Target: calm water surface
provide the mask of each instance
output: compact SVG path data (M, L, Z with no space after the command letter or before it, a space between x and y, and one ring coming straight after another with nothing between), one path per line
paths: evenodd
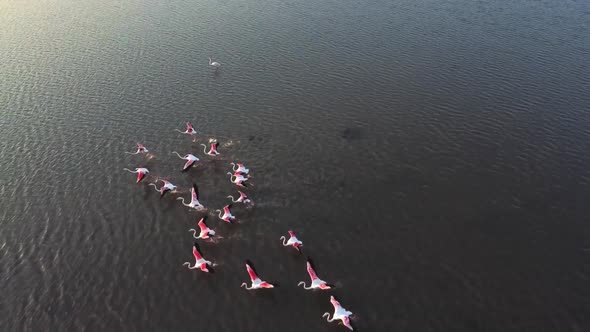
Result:
M468 0L285 1L281 0L127 0L0 0L0 331L345 331L344 327L324 322L320 315L330 310L329 293L355 314L357 331L590 331L590 69L590 3L586 1ZM138 184L121 168L147 164L153 177L166 177L185 190L194 182L199 184L204 205L220 209L235 190L225 175L230 160L245 162L252 170L254 186L247 191L257 204L252 210L234 207L241 224L228 226L211 216L207 223L225 238L216 244L202 243L203 255L218 264L211 275L185 269L181 264L192 258L190 229L201 215L187 210L171 197L160 198L147 184ZM180 174L182 162L169 152L192 152L207 160L198 144L210 137L220 137L223 159ZM333 292L305 292L294 285L306 279L305 256L313 257L319 276L337 285ZM247 292L238 286L247 279L244 260L251 259L262 277L281 286L271 291ZM306 244L300 257L277 240L292 228ZM188 120L208 135L196 143L172 130ZM151 160L125 154L140 140L155 154ZM217 73L207 65L209 55L223 64Z

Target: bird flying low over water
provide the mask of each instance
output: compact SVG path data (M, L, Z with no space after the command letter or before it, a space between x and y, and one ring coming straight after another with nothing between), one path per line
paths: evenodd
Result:
M248 290L263 288L274 288L274 285L271 284L265 281L263 281L259 278L255 272L250 266L247 262L246 265L247 271L250 277L252 285L248 288L246 283L242 283L241 286L242 287L246 288Z
M186 129L187 130L183 131L176 129L175 130L183 134L193 135L197 134L196 130L194 128L191 123L192 122L186 122Z
M169 191L171 192L176 190L177 188L178 187L168 181L163 179L161 179L157 180L163 182L163 185L158 190L156 183L149 183L149 185L154 187L157 192L159 192L161 197L164 196L165 193Z
M178 199L176 200L181 200L183 205L197 210L203 210L206 208L199 202L198 197L198 190L196 184L193 184L193 186L191 189L191 199L190 203L186 204L183 197L176 198Z
M230 163L232 166L232 170L236 173L248 174L249 173L249 169L244 166L244 164L240 163L235 164L234 162Z
M184 265L188 265L189 270L190 269L195 269L199 268L201 271L206 272L210 272L207 266L212 264L213 263L209 261L204 259L199 251L197 247L197 243L196 242L193 246L192 252L195 259L195 263L191 268L190 263L191 262L186 262L182 264Z
M133 171L126 168L122 169L132 173L137 173L137 176L136 183L139 183L149 172L150 171L146 168L142 167L138 167Z
M331 322L335 320L341 320L342 324L349 329L354 330L350 322L350 317L353 313L342 307L340 303L331 295L330 300L334 308L334 313L331 319L329 312L324 313L321 317L327 317L327 322Z
M233 196L230 195L226 197L229 198L231 198L232 202L235 203L242 203L247 204L251 202L251 201L246 194L241 191L238 191L239 195L240 196L236 199L235 200Z
M280 240L282 240L284 246L292 246L297 250L300 252L300 248L298 248L304 244L296 237L294 231L290 230L288 232L290 236L289 240L285 242L286 239L285 236L281 236Z
M200 160L200 159L192 154L186 154L185 156L181 156L178 152L174 151L172 153L177 155L180 159L186 160L186 162L184 165L182 170L184 171L191 167L196 162Z
M200 230L199 236L196 236L196 230L194 229L189 229L189 232L193 230L193 237L197 239L207 239L215 235L215 231L211 229L205 224L204 219L205 218L201 218L198 223Z
M215 211L219 213L218 217L222 220L228 223L231 223L234 219L235 221L235 216L231 214L230 209L231 205L227 205L223 207L223 215L221 214L222 212L221 210L217 210Z
M217 150L219 143L217 142L212 142L210 146L210 149L207 153L206 148L208 147L204 144L200 144L204 147L204 153L210 156L216 156L220 154Z
M137 154L144 154L149 152L147 148L142 144L141 143L137 143L137 151L135 152L126 152L124 153L136 155Z
M222 65L218 62L212 61L212 60L209 56L208 60L209 58L209 65L214 67L217 68L218 68Z
M298 284L298 286L303 285L303 288L307 290L312 289L320 289L324 290L331 289L331 286L330 286L324 281L318 278L318 277L309 260L307 262L307 271L310 277L311 281L310 287L306 287L305 283L306 282L302 281Z

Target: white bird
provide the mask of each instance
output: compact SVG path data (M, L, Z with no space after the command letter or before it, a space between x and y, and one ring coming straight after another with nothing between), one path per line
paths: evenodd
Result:
M235 216L231 214L230 210L230 206L232 205L227 205L223 207L223 216L221 213L222 211L218 209L215 211L219 213L218 217L222 220L228 223L231 223L234 219L235 221Z
M232 163L234 162L230 163L232 166L232 170L236 173L248 174L249 173L249 169L244 166L244 164L240 163L234 164L236 163ZM237 169L236 167L237 165Z
M328 312L324 313L321 317L326 317L327 315L327 322L331 322L335 320L341 320L342 324L348 328L348 329L353 330L353 328L350 322L350 318L349 318L352 314L352 312L348 311L342 307L338 301L332 296L331 296L330 300L332 304L334 307L334 313L331 319L330 317L330 313Z
M235 198L231 195L227 196L227 198L231 198L232 202L235 203L242 203L247 204L251 202L251 201L247 196L246 194L241 191L238 190L239 195L240 195L238 199L233 199Z
M311 265L310 261L308 259L307 264L307 271L311 279L311 283L309 287L306 287L305 282L303 281L299 282L298 286L303 285L303 288L307 290L310 289L319 289L317 288L324 290L331 289L331 286L330 286L324 281L318 278L316 273Z
M187 130L183 131L176 129L175 130L179 132L184 134L193 135L197 134L196 130L194 128L190 122L186 122L186 129Z
M215 156L220 154L217 150L218 144L220 143L216 142L211 143L211 144L209 152L206 151L207 146L204 144L199 144L202 145L204 148L204 153L210 156Z
M244 177L240 174L236 175L237 174L233 174L230 172L228 172L226 173L230 175L230 182L231 182L241 187L246 187L248 186L244 183L249 179Z
M298 248L304 244L299 240L297 238L294 232L295 231L289 230L288 232L290 236L289 240L285 242L286 239L285 236L281 236L280 239L281 240L283 241L283 245L286 246L292 246L300 252L300 248Z
M198 225L200 229L200 233L198 237L196 235L196 230L194 229L189 229L189 232L193 230L193 237L196 239L207 239L215 235L215 231L209 228L204 222L204 218L201 218L199 222L198 221Z
M203 210L206 208L199 202L198 197L198 192L196 184L193 184L193 186L191 189L191 202L188 204L186 204L183 197L178 197L177 200L182 200L182 204L188 207L198 210Z
M197 243L195 243L192 250L194 258L195 258L195 262L194 266L190 267L190 262L187 262L183 263L183 266L187 264L189 269L194 269L198 268L202 270L200 271L206 272L210 272L206 265L212 265L212 262L209 261L204 259L200 253L197 248Z
M163 185L158 190L156 183L150 183L149 185L154 187L156 191L160 193L160 196L163 196L167 191L171 191L171 192L177 189L177 186L166 180L161 179L157 181L162 181L163 183Z
M196 161L200 161L200 159L192 154L186 154L184 157L179 154L178 152L174 151L172 153L177 155L180 159L187 160L182 170L184 171L191 167Z
M136 183L140 182L149 172L148 168L138 167L133 171L126 168L122 169L132 173L137 173L137 178Z
M263 288L274 288L274 285L271 284L265 281L263 281L259 278L255 272L250 266L249 264L246 264L246 267L251 280L252 284L250 288L248 288L246 283L242 283L241 286L242 287L246 288L247 290Z
M141 143L137 143L137 151L135 153L131 152L126 152L124 153L136 155L137 154L144 154L149 152L147 148L142 144Z
M222 65L218 62L213 61L212 63L212 60L209 56L208 60L209 58L209 65L217 68L221 66Z

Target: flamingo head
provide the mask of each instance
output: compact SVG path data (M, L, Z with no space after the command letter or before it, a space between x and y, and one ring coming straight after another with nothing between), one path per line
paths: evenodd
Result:
M299 286L304 285L305 287L305 282L303 281L300 282L296 285Z
M328 316L328 319L330 314L329 312L325 312L322 316L323 318L327 316Z
M247 284L246 283L242 283L240 287L242 287L247 288Z

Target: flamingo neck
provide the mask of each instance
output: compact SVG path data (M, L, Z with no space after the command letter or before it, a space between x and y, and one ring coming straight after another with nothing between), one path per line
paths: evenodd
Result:
M190 264L190 262L186 262L182 265L187 265L189 269L193 269L197 268L197 264L195 262L195 265L191 267Z
M283 245L286 246L288 245L286 241L286 238L283 236L279 239L283 241Z

